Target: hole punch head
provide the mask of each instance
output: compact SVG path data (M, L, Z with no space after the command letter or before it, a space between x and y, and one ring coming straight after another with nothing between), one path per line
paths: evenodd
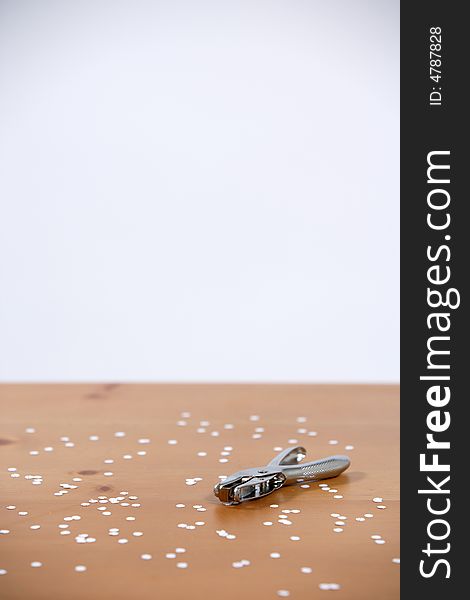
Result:
M249 469L251 470L241 471L236 473L214 487L214 494L218 497L220 501L227 505L234 505L249 500L257 499L271 493L282 486L286 478L281 472L271 472L264 469Z

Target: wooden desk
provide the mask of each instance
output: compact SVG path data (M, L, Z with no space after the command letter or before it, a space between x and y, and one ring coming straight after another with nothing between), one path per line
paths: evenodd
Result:
M386 600L399 598L399 537L399 392L396 386L235 385L94 385L0 385L0 482L1 490L0 531L0 560L0 598L5 599L127 599L198 600L217 596L226 600L266 600L282 597L309 599L333 596L347 600ZM218 478L245 467L263 465L278 452L272 448L297 444L306 446L309 459L346 452L353 460L349 471L327 482L331 491L323 491L316 482L308 488L286 487L261 500L225 508L211 491ZM340 590L324 590L319 586L326 583L340 584ZM79 534L87 534L91 542L77 542ZM35 484L30 475L41 475L43 483ZM370 536L378 535L386 542L377 544ZM279 523L279 515L287 516L286 524ZM233 567L243 559L251 564ZM86 571L75 571L77 564L86 567ZM30 566L36 560L43 566Z

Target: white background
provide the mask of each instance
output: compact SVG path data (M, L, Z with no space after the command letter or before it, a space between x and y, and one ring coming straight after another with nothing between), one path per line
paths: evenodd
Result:
M68 381L92 380L393 382L398 380L399 58L398 1L354 0L224 1L9 1L0 3L0 379L12 381Z

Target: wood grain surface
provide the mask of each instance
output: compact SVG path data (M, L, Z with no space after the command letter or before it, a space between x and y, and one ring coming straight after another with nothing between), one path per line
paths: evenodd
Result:
M334 597L350 600L386 600L399 598L399 532L399 391L397 386L271 385L218 385L83 384L77 385L0 385L0 531L0 598L5 599L183 599L266 600L284 597L299 599ZM266 464L282 446L305 445L309 460L333 454L349 454L352 467L338 478L327 480L330 492L313 483L307 488L288 486L264 498L234 507L223 506L211 491L218 478L243 468ZM385 543L376 543L372 536L380 536ZM87 568L82 572L74 570L79 564ZM326 590L326 584L338 584Z

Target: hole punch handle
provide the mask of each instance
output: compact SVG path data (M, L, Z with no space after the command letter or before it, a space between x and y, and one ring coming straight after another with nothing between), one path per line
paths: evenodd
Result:
M317 460L292 466L284 466L281 471L286 477L285 485L287 485L304 482L313 481L336 477L348 468L350 464L350 460L347 456L341 455L334 455Z
M300 461L304 459L307 453L305 449L300 446L294 447L289 447L285 449L281 452L268 463L269 466L290 465L297 465Z

